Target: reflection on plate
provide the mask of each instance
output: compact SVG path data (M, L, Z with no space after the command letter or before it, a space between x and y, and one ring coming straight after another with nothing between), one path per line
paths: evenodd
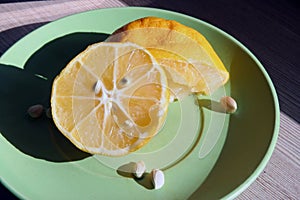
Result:
M268 160L275 144L278 130L278 102L273 86L263 68L252 54L235 40L223 32L202 21L180 14L162 10L146 8L115 8L91 11L70 16L48 24L34 31L12 46L0 59L0 79L4 84L0 85L1 101L0 144L1 160L0 173L4 184L19 196L31 199L75 199L118 199L130 199L134 196L140 196L144 199L172 199L176 196L179 200L191 196L197 198L219 198L229 194L230 198L242 191L249 182L243 182L248 178L253 181ZM30 120L25 114L28 106L39 102L48 107L52 80L70 60L90 44L105 40L108 35L127 22L145 16L155 16L173 19L199 30L208 38L230 72L231 77L230 82L209 97L199 97L199 101L191 95L181 102L172 103L165 126L151 142L138 151L124 157L114 158L87 154L77 149L57 131L52 121L45 117L37 120ZM162 168L165 173L165 186L159 190L151 190L131 178L120 175L117 170L121 165L144 159L149 173L152 168ZM240 105L238 112L232 116L214 110L212 106L223 95L233 95ZM222 150L226 138L226 143L219 160L214 169L212 170ZM253 110L246 106L250 103L257 106ZM259 104L258 99L262 99L270 104ZM265 112L257 113L263 107ZM230 176L234 172L239 175ZM240 185L239 189L233 190Z

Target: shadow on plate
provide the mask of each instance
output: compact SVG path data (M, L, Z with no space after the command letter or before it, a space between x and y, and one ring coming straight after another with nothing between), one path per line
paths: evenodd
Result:
M50 106L51 89L53 80L72 58L82 51L90 44L103 41L107 38L107 34L97 33L73 33L49 42L34 53L27 61L23 69L12 66L0 64L0 92L1 96L0 103L0 132L7 140L23 153L37 158L55 162L64 162L82 159L91 155L79 150L66 138L58 131L52 120L44 116L37 119L31 119L27 114L28 107L35 104L43 104L46 108Z
M233 49L234 52L230 69L231 96L237 100L238 106L237 112L230 116L230 123L228 128L228 132L224 146L220 155L213 169L205 181L189 198L190 200L203 199L232 199L225 195L233 195L243 191L247 179L251 176L258 176L257 169L262 170L262 161L265 157L275 136L274 129L276 125L276 111L274 99L269 83L264 74L259 67L258 64L246 51ZM218 102L203 100L199 100L199 104L206 108L219 108ZM236 191L233 191L243 184L243 189L240 188Z
M133 175L132 170L134 167L135 162L130 162L121 166L116 170L119 175L126 178L130 178L132 179L138 184L149 190L153 190L154 188L154 186L152 182L151 174L147 172L146 172L141 176L143 177L137 178Z

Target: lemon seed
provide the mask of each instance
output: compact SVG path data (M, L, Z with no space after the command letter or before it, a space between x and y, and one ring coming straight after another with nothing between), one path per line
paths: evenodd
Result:
M99 80L98 79L94 86L94 90L95 94L98 94L101 90L101 81Z
M143 175L146 169L145 163L143 161L139 161L135 163L134 162L133 171L133 175L137 178L141 178Z
M162 188L162 187L164 184L165 180L163 171L162 171L158 169L153 169L151 172L152 184L153 182L154 189L158 189Z
M48 108L46 111L46 115L48 118L52 118L51 108Z
M27 113L28 113L30 117L35 118L39 118L42 114L44 110L44 107L42 105L38 104L34 105L33 105L28 108Z
M221 104L224 109L227 113L234 113L237 109L237 105L236 101L231 97L229 96L225 96L221 98L220 101Z

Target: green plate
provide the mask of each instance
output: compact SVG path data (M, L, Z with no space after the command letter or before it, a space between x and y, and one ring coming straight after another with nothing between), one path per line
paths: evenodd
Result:
M264 168L272 153L277 139L279 126L279 105L274 87L264 68L251 52L235 39L222 31L200 20L182 14L158 9L131 7L127 8L115 8L95 10L66 17L46 25L25 36L0 57L0 92L1 96L0 147L0 169L1 181L17 196L27 199L186 199L200 199L234 198L250 185ZM182 101L171 104L165 126L153 140L140 150L127 156L116 158L91 155L80 151L58 132L51 120L44 117L32 121L26 114L27 107L38 102L48 107L52 81L66 63L90 44L104 40L115 30L130 21L146 16L156 16L176 20L199 31L206 36L230 72L230 81L209 97L188 97ZM147 179L135 180L128 174L119 171L125 163L144 159L149 173L152 168L161 168L165 174L165 185L160 190L154 190ZM231 95L237 100L239 107L237 113L230 115L220 112L212 106L224 95Z

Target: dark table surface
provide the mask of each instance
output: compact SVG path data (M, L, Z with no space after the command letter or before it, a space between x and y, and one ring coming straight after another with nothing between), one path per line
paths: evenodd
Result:
M218 27L234 37L250 49L261 62L270 76L276 88L280 104L281 115L284 119L292 121L298 127L300 120L300 15L299 2L290 0L266 0L262 1L220 0L205 1L199 0L178 1L156 0L152 0L136 1L132 0L112 1L107 5L98 5L92 0L82 0L77 2L89 4L85 9L93 9L104 7L123 6L140 6L160 8L176 11L182 13L198 18ZM8 23L4 17L12 18L16 15L20 15L22 9L33 10L41 6L52 6L60 1L18 1L0 1L0 56L12 45L19 39L33 30L57 18L62 16L53 14L53 18L49 17L42 20L27 20L12 23ZM295 176L298 180L298 186L293 187L286 191L280 187L282 191L275 195L280 199L296 199L300 197L299 176ZM251 186L248 190L248 194L242 194L239 198L244 199L248 197L262 199L274 197L272 194L264 194L260 196L254 192L256 186L250 192ZM0 188L0 199L15 199L17 198L1 185ZM296 143L299 144L299 132L289 132L281 135L278 142L288 140L289 134L295 135L298 139ZM78 8L62 14L63 15L83 11L84 9ZM270 172L282 176L284 175L279 172L274 172L269 167ZM284 162L284 160L274 160L274 163L279 162ZM77 5L75 0L69 2ZM299 164L299 155L298 153L297 161ZM299 145L296 150L299 154ZM267 193L272 193L272 191L264 191ZM278 177L277 181L283 180ZM286 187L290 186L286 183L281 184L287 184ZM299 170L299 166L295 169Z

